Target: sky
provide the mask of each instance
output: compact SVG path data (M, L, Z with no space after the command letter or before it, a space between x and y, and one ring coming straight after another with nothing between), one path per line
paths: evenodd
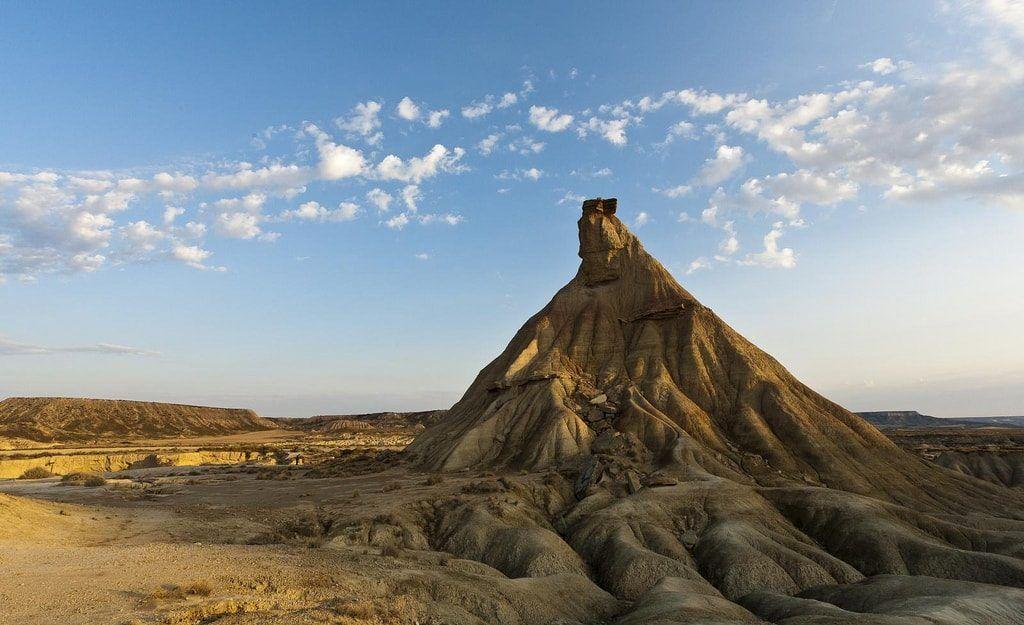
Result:
M940 416L1024 415L1024 4L1008 0L731 3L332 3L18 3L0 2L0 396L88 396L251 407L270 416L444 408L578 269L576 221L584 197L619 197L619 215L688 290L814 389L854 410L914 409Z

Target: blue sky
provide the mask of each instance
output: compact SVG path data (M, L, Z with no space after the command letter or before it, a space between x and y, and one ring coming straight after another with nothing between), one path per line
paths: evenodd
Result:
M1024 8L1006 0L970 2L702 3L579 3L339 5L335 3L0 4L0 395L102 396L250 406L270 415L440 407L452 403L523 322L573 275L577 266L575 224L582 197L617 196L620 215L689 290L813 387L853 409L915 409L946 416L1024 413L1024 141Z

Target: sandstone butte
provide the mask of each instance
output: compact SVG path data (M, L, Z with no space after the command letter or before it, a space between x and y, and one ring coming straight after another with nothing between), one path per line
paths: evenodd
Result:
M575 501L553 516L539 503L522 500L501 518L479 507L443 511L440 546L487 563L509 574L582 573L616 598L637 602L623 623L759 622L758 618L787 623L924 623L917 618L951 609L940 622L1021 623L1024 602L1024 499L1019 492L946 470L899 449L871 424L802 384L776 360L743 337L678 284L616 216L616 199L584 201L579 227L579 271L548 304L521 327L503 352L482 370L461 399L407 448L413 466L432 471L550 472L574 476ZM859 616L838 606L880 615ZM916 615L908 621L881 614Z

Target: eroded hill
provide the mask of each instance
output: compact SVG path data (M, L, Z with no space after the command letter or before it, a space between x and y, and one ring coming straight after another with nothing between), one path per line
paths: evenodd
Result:
M278 426L248 409L207 407L165 403L119 400L43 397L13 397L0 401L0 437L19 438L42 442L81 442L117 438L149 438L199 436L230 434L272 429Z

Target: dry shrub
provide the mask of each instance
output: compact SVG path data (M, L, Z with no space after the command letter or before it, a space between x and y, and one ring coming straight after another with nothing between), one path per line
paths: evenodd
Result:
M154 591L144 598L142 602L143 606L151 609L158 607L162 604L183 601L190 596L207 597L211 595L213 591L212 585L207 580L197 580L185 586L177 585L165 585Z
M22 473L18 479L43 479L53 477L53 473L44 467L39 466L28 469Z
M211 595L213 591L211 583L205 580L199 580L191 583L185 588L185 592L189 595L207 597Z
M323 545L328 539L334 520L319 509L315 511L306 511L297 513L293 516L280 520L268 530L248 540L248 544L303 544L310 547L318 547Z
M340 625L360 625L368 623L394 625L411 625L418 622L416 609L411 599L406 594L392 597L367 600L346 601L332 607L339 617L336 622Z
M398 557L401 555L402 551L400 547L393 544L389 544L381 549L381 556L390 557Z
M432 474L425 480L425 485L431 486L440 484L444 482L444 476L440 474Z
M394 481L387 484L382 488L382 492L389 492L399 490L403 488L402 484L396 481Z
M61 481L62 485L96 487L106 485L106 480L101 474L86 472L73 472L62 477Z
M150 609L155 608L165 603L183 601L186 597L186 592L181 586L175 585L167 585L157 589L144 598L142 602L143 606Z

